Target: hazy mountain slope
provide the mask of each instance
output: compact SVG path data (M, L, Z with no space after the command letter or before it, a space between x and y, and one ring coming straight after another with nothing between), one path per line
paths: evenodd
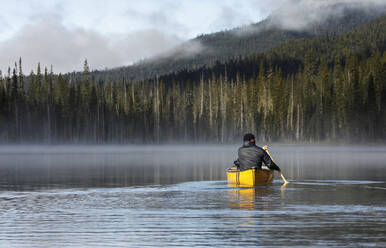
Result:
M285 76L289 74L295 74L304 68L305 57L311 54L315 64L319 64L321 60L325 60L329 66L332 66L336 57L344 58L350 54L355 54L360 58L365 59L378 51L381 55L386 49L386 16L380 17L360 26L349 32L336 35L325 34L317 37L305 38L286 42L266 52L255 54L251 54L240 59L231 59L222 63L218 63L211 67L204 67L194 70L185 70L175 73L165 74L158 79L165 82L181 82L185 81L196 82L200 81L202 76L207 80L212 78L212 76L219 77L226 71L228 79L235 80L238 76L247 79L259 75L260 65L262 62L267 67L280 68L282 74Z
M341 34L352 30L362 24L367 23L376 18L385 14L384 9L371 12L367 10L353 9L347 8L342 10L340 15L332 15L325 19L322 23L318 22L313 23L303 28L299 29L288 30L275 22L274 17L270 17L261 22L247 26L225 31L200 36L183 44L170 53L129 66L103 71L94 72L94 77L99 80L118 80L124 77L130 80L136 80L146 78L150 78L184 70L193 70L203 66L209 67L214 65L216 61L223 62L233 58L242 57L255 53L260 53L268 51L276 47L289 41L311 37L317 37L326 33L333 34Z

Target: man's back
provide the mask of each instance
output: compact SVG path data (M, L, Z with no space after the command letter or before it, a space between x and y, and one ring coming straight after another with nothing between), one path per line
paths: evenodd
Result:
M244 140L244 145L238 149L238 158L237 162L240 170L245 170L249 169L253 167L261 168L263 162L269 169L274 170L276 170L280 172L280 168L275 164L267 153L267 152L262 149L262 148L255 145L254 138L249 140Z
M262 163L264 159L265 151L261 148L250 142L246 142L243 146L239 148L238 153L238 159L240 170L245 170L249 169L253 167L261 167Z

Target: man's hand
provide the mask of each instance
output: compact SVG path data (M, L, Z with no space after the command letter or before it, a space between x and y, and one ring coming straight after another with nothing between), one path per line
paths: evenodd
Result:
M266 152L268 150L268 146L266 145L261 148L264 149Z

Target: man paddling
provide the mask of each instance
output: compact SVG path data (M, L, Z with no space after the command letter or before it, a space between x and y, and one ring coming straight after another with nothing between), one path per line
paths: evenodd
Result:
M244 135L243 141L243 146L239 148L238 153L238 158L235 163L241 171L250 169L253 167L262 168L262 163L264 163L266 167L271 170L276 170L279 172L285 183L289 183L285 179L281 172L281 170L275 163L272 159L268 152L268 147L264 146L263 148L256 146L255 142L255 138L253 134L249 133Z

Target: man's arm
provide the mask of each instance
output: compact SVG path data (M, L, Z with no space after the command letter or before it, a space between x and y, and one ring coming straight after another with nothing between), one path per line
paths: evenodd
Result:
M278 170L276 171L281 172L281 170L275 163L271 158L266 151L262 150L264 154L263 156L263 160L264 164L270 168L272 170Z
M271 161L273 162L274 166L276 166L278 171L284 182L283 186L284 185L285 185L289 183L285 178L283 174L282 174L280 169L274 162L271 156L268 151L268 147L266 144L263 148L263 149L266 153Z

